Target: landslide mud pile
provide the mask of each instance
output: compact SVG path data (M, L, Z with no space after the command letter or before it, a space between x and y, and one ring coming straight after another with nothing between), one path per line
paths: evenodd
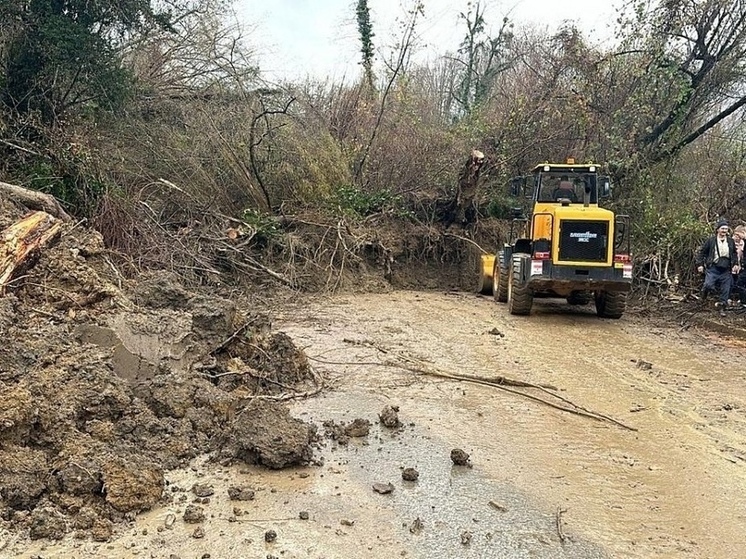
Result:
M99 234L90 230L69 227L53 246L49 246L0 299L0 511L0 522L5 529L27 530L32 538L60 538L69 532L103 541L110 537L114 525L169 498L164 490L164 472L207 452L222 462L240 460L276 469L311 461L315 427L290 417L282 399L320 390L320 383L304 355L284 333L273 333L266 317L242 311L232 300L186 291L169 274L155 274L136 283L125 281L108 257ZM1 206L0 227L5 227L19 217L17 210Z

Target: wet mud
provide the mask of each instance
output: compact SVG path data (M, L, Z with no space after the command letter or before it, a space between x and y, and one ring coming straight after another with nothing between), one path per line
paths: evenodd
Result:
M570 307L547 300L537 303L530 317L513 317L491 299L466 293L394 293L319 298L275 310L271 325L305 353L304 363L325 381L323 393L291 401L288 416L313 427L303 465L276 470L231 460L215 461L216 451L191 459L188 467L163 472L164 500L130 520L101 527L101 518L90 514L98 533L112 532L105 543L90 537L75 541L68 527L62 541L30 540L23 532L3 533L0 547L11 556L84 557L299 557L480 557L674 558L729 559L742 554L746 504L746 373L733 364L743 361L745 344L695 327L685 328L629 313L620 321L598 319L590 307ZM454 377L518 379L522 384L484 385ZM53 533L60 519L51 513L35 529ZM94 491L72 465L66 478L81 481L76 491ZM182 396L159 396L149 405L174 407ZM38 491L44 485L32 472L24 483ZM18 456L30 465L39 456ZM251 358L237 351L234 356L248 363Z

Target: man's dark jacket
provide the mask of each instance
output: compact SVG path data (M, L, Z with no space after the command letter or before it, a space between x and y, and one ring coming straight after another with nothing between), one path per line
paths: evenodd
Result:
M717 236L715 235L707 239L702 246L697 256L696 261L697 266L703 265L707 268L717 263L718 258L717 249ZM738 263L737 253L734 240L730 237L727 237L729 252L727 269L730 269ZM726 268L721 261L718 268Z

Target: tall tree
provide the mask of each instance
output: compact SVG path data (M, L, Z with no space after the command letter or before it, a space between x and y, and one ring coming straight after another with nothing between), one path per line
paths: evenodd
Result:
M416 31L419 18L424 15L424 6L421 0L413 0L411 8L407 10L406 18L400 22L401 36L397 42L398 50L393 51L386 63L388 74L385 84L381 93L374 123L368 137L355 164L353 175L355 181L359 184L363 182L363 177L366 164L372 148L380 130L386 110L389 97L394 90L394 86L407 69L412 51L415 47L416 41Z
M365 79L371 91L373 91L375 78L373 71L374 45L373 40L374 34L370 15L370 11L367 0L358 0L356 11L358 30L361 44L362 64L364 71Z
M467 32L458 50L458 59L462 66L461 77L457 88L453 93L462 113L469 114L473 108L487 99L497 76L511 66L511 60L509 54L512 37L512 24L508 18L504 18L496 36L492 37L486 32L485 7L478 1L473 5L469 2L467 13L460 13L460 17L466 25Z
M746 0L664 0L647 5L639 3L627 24L622 51L617 54L615 64L622 64L634 74L629 76L631 89L621 110L627 112L636 107L646 107L646 112L636 124L637 142L650 162L665 161L730 116L740 112L746 105L746 6Z
M120 64L117 46L126 37L147 32L150 28L168 28L169 15L167 11L155 12L149 0L0 0L0 41L2 101L5 105L20 112L38 111L45 121L52 122L57 120L73 107L88 105L108 108L114 106L123 99L129 82L127 73Z

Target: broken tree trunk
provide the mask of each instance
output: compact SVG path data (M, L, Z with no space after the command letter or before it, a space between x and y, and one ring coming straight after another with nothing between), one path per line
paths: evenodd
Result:
M474 199L476 195L479 176L485 160L484 154L480 151L475 149L465 164L464 168L459 178L457 194L455 200L451 221L464 226L469 220L467 213L473 206Z
M58 236L62 227L62 222L47 213L39 211L30 214L7 228L0 235L0 296L4 295L6 287L14 273L18 270L43 248L49 242Z
M22 204L32 210L36 210L45 212L64 221L70 221L71 217L66 213L56 198L48 194L28 189L12 184L0 181L0 195L4 196L9 199Z

